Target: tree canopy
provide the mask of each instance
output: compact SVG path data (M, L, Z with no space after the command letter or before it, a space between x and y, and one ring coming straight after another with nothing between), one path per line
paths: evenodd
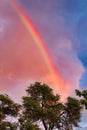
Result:
M30 84L26 90L26 96L22 97L22 101L21 105L20 105L16 103L7 95L0 94L0 130L40 130L56 130L54 129L61 130L73 130L73 126L78 127L78 123L79 123L81 118L81 114L82 106L80 100L77 99L72 97L68 97L65 103L62 103L60 99L60 95L58 94L54 94L52 88L51 88L47 85L43 83L37 82L33 83L35 84ZM16 122L12 122L8 119L11 118L13 118L11 117L16 117Z
M26 122L37 123L37 122L41 122L45 130L52 130L56 128L56 129L61 130L69 130L73 129L73 126L78 126L78 122L80 121L81 111L81 106L79 100L78 100L74 98L68 97L67 102L64 104L60 102L60 97L58 94L54 95L53 92L53 91L48 85L37 82L34 84L32 84L27 88L26 93L27 91L27 96L24 96L23 99L23 116L26 120Z
M0 94L0 130L16 130L16 124L11 122L10 119L10 118L15 117L17 117L19 113L20 105L16 103L7 95ZM8 121L7 119L8 117Z
M76 90L76 95L80 97L81 97L80 101L83 106L85 106L85 109L87 109L87 90L79 91L81 90Z

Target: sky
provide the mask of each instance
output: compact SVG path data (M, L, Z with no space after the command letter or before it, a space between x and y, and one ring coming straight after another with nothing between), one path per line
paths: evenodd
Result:
M30 0L0 0L0 93L7 93L11 96L17 101L19 101L21 96L25 95L25 90L28 85L37 81L44 82L52 87L54 91L60 94L63 99L70 95L74 95L76 89L80 89L82 90L87 89L87 0ZM83 118L82 126L86 127L86 121L87 123L85 116ZM32 24L29 26L30 20ZM23 19L26 17L25 22Z

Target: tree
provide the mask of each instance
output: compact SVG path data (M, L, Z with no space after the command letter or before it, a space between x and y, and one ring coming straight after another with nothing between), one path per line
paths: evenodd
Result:
M26 120L23 116L22 114L19 119L19 129L22 130L41 130L38 126L26 121Z
M80 97L81 97L80 101L83 106L85 106L85 109L87 109L87 90L79 91L81 90L76 90L76 95Z
M37 82L35 84L31 84L26 91L27 92L27 96L24 96L23 99L23 111L22 116L23 122L21 124L22 126L28 123L35 124L33 125L40 123L38 122L42 123L43 126L45 130L52 130L56 128L56 129L61 130L69 130L73 129L73 126L78 126L78 122L80 121L81 111L81 106L79 100L78 100L74 98L68 97L67 102L64 104L60 102L60 96L58 94L54 95L53 92L53 91L48 85Z
M81 112L82 108L80 103L79 100L75 99L77 98L68 97L67 99L67 103L65 103L65 112L64 116L65 120L63 122L64 125L66 122L66 127L67 129L63 129L66 130L70 130L73 129L73 126L78 127L78 125L79 127L78 122L80 122L81 116ZM68 125L70 129L69 129L67 127Z
M19 113L20 105L16 103L14 103L14 101L10 99L11 98L7 95L0 94L0 130L15 130L17 125L16 123L12 123L10 120L10 118L15 117L17 117Z
M80 120L81 116L82 104L81 106L82 99L81 101L76 99L77 98L68 97L66 102L64 103L63 104L60 100L60 95L58 94L53 94L53 90L48 85L40 83L41 82L37 82L33 84L32 84L27 88L26 93L27 91L27 96L24 96L22 99L22 104L21 106L13 101L8 95L6 95L0 94L0 130L38 130L42 130L42 128L44 128L46 130L55 130L53 129L62 130L73 130L73 126L74 126L78 127L78 123ZM87 95L85 91L83 92L77 91L79 96L83 96L84 97L83 100L87 100ZM16 122L9 119L16 119ZM43 127L40 129L40 126L44 126ZM85 104L86 106L86 101ZM40 123L41 125L38 124Z

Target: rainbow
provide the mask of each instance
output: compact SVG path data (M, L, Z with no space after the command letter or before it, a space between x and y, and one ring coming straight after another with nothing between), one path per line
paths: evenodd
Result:
M61 79L58 73L57 74L57 70L56 70L52 61L50 55L49 55L45 45L42 40L35 28L33 24L29 18L27 17L25 13L19 5L17 5L17 3L12 0L9 0L10 4L15 11L22 22L25 26L27 30L31 35L33 39L41 54L44 60L47 67L48 67L49 73L50 74L52 75L52 81L54 82L55 86L59 87L61 80Z

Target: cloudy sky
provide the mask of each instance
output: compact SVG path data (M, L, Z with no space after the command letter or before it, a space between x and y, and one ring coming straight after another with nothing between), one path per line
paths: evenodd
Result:
M87 0L0 0L0 90L1 92L10 94L15 100L19 100L21 96L25 95L25 89L30 83L34 83L35 81L39 81L44 82L48 84L52 87L55 92L59 92L62 97L64 98L69 95L73 95L76 88L82 89L87 89ZM35 31L37 30L38 34L36 35L36 39L41 38L42 43L38 44L34 38L35 32L31 36L31 32L27 24L23 22L23 14L26 16L27 20L31 21ZM38 47L42 45L46 49L46 53ZM86 126L86 120L84 116L84 122L82 125ZM53 79L53 74L58 76L54 76L54 78L57 77L55 83ZM54 73L49 71L49 65L54 72ZM19 10L15 9L19 6ZM49 61L50 65L46 63ZM49 56L48 58L47 53ZM45 55L45 59L44 56L42 56Z

